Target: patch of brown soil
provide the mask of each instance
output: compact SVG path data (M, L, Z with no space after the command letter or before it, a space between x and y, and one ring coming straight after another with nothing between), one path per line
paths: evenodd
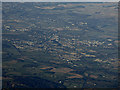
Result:
M73 69L67 68L54 68L50 71L54 72L65 73L69 73L71 71L75 71Z
M91 78L95 78L95 79L99 77L95 75L90 75Z
M39 69L49 69L54 67L49 66L45 66Z
M79 74L72 73L68 73L75 76L70 76L67 78L83 78L83 76Z

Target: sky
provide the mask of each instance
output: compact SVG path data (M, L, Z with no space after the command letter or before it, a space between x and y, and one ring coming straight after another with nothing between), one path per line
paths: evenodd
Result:
M0 0L0 1L5 2L119 2L119 0Z

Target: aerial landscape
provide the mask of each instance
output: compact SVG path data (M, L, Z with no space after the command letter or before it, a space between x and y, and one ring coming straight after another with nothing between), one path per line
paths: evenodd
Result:
M2 87L5 88L117 88L118 86L118 3L113 2L105 3L101 2L97 3L67 2L51 2L53 3L47 2L26 2L22 3L18 2L3 2L2 5L2 66L2 72L3 78L2 76L3 83Z

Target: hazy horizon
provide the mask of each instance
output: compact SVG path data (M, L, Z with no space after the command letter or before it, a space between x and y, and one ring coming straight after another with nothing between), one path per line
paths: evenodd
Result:
M0 0L3 2L119 2L119 0Z

